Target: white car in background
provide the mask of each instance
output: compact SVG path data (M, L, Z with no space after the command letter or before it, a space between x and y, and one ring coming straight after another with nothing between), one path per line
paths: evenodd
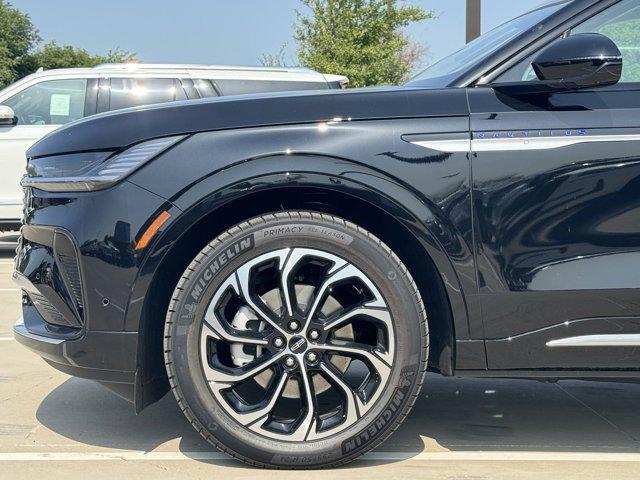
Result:
M0 91L0 205L0 231L19 229L22 215L23 194L20 182L25 170L25 153L28 148L45 135L66 123L94 114L129 107L174 101L240 94L314 89L345 88L348 83L348 77L318 73L312 70L300 68L245 67L223 66L148 64L106 64L91 68L50 70L32 74Z

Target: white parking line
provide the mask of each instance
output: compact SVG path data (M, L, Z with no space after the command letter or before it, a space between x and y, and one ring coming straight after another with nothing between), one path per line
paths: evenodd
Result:
M447 452L424 452L417 454L398 452L372 452L371 457L367 456L363 457L375 460L399 460L422 461L490 461L497 462L501 461L512 462L542 461L551 462L640 462L640 454L636 453L590 452L516 452L495 451L491 452L485 451L449 451Z
M13 341L14 339L14 337L0 337L0 341Z
M492 452L480 451L450 452L425 452L421 453L399 452L374 452L366 455L361 459L371 461L448 461L452 462L467 461L521 462L613 462L640 463L640 454L632 453L568 452L510 452L498 451ZM0 462L59 461L114 461L118 460L133 461L178 461L191 460L210 461L233 460L229 457L218 452L156 452L120 451L118 452L10 452L0 453Z
M22 290L18 288L0 288L0 292L18 292Z

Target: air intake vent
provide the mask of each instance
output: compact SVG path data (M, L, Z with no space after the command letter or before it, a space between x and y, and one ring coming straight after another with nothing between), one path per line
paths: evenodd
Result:
M48 323L59 325L68 325L69 323L58 309L44 296L34 291L31 291L27 294L37 310Z
M75 257L70 256L65 253L57 252L57 258L60 269L63 275L67 281L73 294L78 306L83 309L82 293L79 269Z
M75 303L75 309L81 323L84 321L84 307L82 285L76 250L74 244L70 238L60 230L56 230L54 240L54 253L57 265L64 283L68 291L72 296Z

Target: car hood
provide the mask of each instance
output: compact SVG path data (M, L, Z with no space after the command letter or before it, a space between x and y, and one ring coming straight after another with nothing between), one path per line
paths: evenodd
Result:
M453 115L465 114L466 102L458 89L427 90L423 88L407 87L383 87L345 90L309 91L221 97L213 99L183 101L126 109L93 116L65 125L40 140L26 153L29 158L91 150L117 150L151 138L216 130L332 121L337 118L360 120Z

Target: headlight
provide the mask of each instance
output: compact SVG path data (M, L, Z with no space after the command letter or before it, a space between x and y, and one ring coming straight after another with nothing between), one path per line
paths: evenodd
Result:
M22 185L53 192L70 191L89 191L98 190L110 187L132 173L146 163L186 137L181 135L151 140L137 144L122 152L115 154L111 152L92 152L44 157L29 160L27 168L27 174L22 180Z

